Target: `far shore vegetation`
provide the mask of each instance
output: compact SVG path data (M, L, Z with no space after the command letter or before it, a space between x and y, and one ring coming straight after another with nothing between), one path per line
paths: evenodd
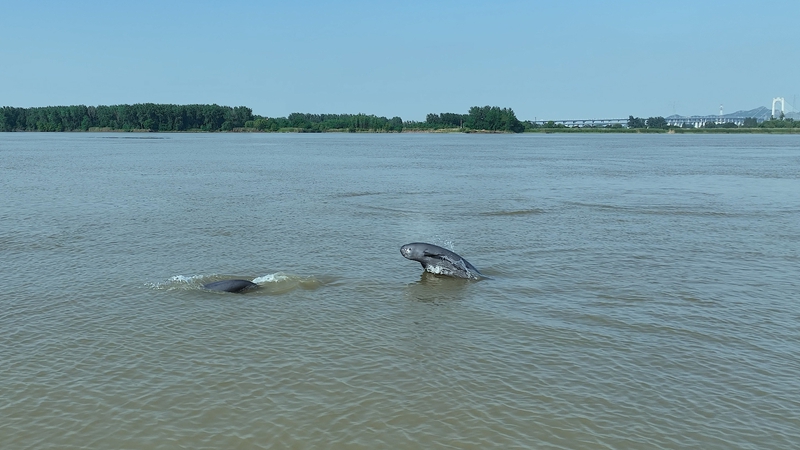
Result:
M129 105L95 106L80 105L21 108L7 106L0 108L0 132L27 131L59 132L94 131L189 132L369 132L377 133L424 132L509 133L535 132L550 133L800 133L800 121L782 117L760 122L753 118L745 119L743 124L705 122L702 127L686 126L680 127L670 126L664 117L641 118L630 116L625 125L617 124L600 127L572 127L552 122L519 121L512 109L493 106L472 106L466 114L450 113L429 113L424 121L404 121L399 117L388 118L364 114L321 114L293 113L285 117L266 117L253 114L250 108L242 106L234 107L203 104L181 105L144 103Z

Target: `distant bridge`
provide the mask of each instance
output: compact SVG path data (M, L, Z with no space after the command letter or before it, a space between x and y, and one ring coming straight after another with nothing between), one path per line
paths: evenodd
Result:
M702 116L669 118L665 118L668 126L682 127L687 125L696 128L704 127L707 122L711 122L718 125L726 123L732 123L738 126L742 126L747 117L734 117L714 115L710 116ZM555 125L561 125L572 128L579 127L607 127L615 125L620 125L627 128L629 119L569 119L567 120L540 120L528 121L529 123L542 126L551 123ZM757 118L758 123L763 122L764 119Z
M747 117L738 117L720 116L698 116L674 118L666 118L667 124L670 126L682 127L688 125L697 128L704 127L706 123L710 122L719 125L727 123L732 123L738 126L742 126ZM759 122L763 122L763 119L755 119Z
M563 125L569 127L603 127L615 125L619 125L626 126L628 122L628 119L570 119L568 120L541 120L527 121L532 124L541 125L552 123L556 125Z

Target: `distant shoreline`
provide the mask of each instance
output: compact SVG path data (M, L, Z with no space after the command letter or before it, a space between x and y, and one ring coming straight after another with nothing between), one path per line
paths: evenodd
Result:
M297 134L320 134L329 133L352 134L800 134L800 128L718 128L712 129L696 128L647 129L613 128L547 128L529 129L521 133L516 133L504 131L483 130L445 129L405 129L400 132L390 132L379 130L365 130L351 131L344 129L331 129L323 131L308 132L301 129L281 129L274 131L265 131L253 129L235 129L228 131L205 131L201 129L177 131L157 131L146 129L100 129L57 131L42 131L36 130L14 131L5 131L1 133L147 133L162 134L177 133L182 134L189 133L207 134L230 133Z
M197 104L185 105L142 103L129 105L104 105L92 106L78 105L23 108L11 107L0 107L0 132L186 132L190 133L217 132L339 133L460 133L491 134L526 133L602 133L733 134L800 134L800 121L785 117L759 122L754 118L746 118L740 126L733 123L716 123L710 120L696 128L671 127L664 117L641 118L630 116L627 121L601 127L574 127L552 121L544 123L518 120L512 109L493 106L472 106L467 114L449 113L429 113L424 121L403 121L398 115L390 118L368 114L326 114L292 113L285 117L266 117L253 114L250 108L243 106L232 107L213 104Z

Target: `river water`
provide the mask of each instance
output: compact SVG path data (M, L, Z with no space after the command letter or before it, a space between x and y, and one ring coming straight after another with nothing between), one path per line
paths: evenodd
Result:
M439 448L624 448L663 449L799 448L800 425L800 136L571 135L2 133L0 139L0 449ZM424 274L420 265L399 255L400 245L417 241L435 243L459 253L490 278L475 282ZM226 278L253 278L261 287L242 295L204 291L201 284Z

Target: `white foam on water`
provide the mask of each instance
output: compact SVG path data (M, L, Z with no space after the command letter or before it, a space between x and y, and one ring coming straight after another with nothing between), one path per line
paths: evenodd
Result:
M195 281L202 279L203 277L198 275L192 276L177 275L172 277L168 280L170 282L185 283L189 284Z
M425 270L430 273L442 275L450 275L451 271L440 266L431 265L427 265L426 267L425 265Z
M291 277L281 272L277 272L272 274L268 274L254 279L252 281L257 284L272 283L277 283L290 280Z
M146 283L146 285L154 289L163 290L184 289L199 285L204 276L196 275L192 276L176 275L163 282L157 283Z
M428 265L424 267L426 271L433 274L451 276L457 276L454 274L458 273L449 268L436 265ZM463 263L459 261L455 266L459 268L466 273L468 279L479 279L480 277L478 274L468 269ZM461 278L460 276L457 277Z

